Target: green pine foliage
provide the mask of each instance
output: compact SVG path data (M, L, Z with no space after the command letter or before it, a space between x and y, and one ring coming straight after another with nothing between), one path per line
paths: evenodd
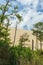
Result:
M32 31L33 29L33 33L36 37L36 44L38 44L37 40L41 41L40 42L40 49L42 49L41 46L42 48L43 36L43 22L39 22L35 24L34 25Z

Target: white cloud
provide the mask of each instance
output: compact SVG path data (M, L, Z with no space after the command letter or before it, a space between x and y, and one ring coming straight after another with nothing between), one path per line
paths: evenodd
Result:
M24 5L24 6L23 10L19 11L19 14L21 14L23 18L23 21L19 24L21 25L18 25L19 28L23 28L24 25L27 25L29 29L30 28L31 28L34 23L38 22L43 20L43 12L37 12L39 6L41 3L41 7L43 10L43 1L39 0L16 0L19 2L23 5ZM41 1L41 2L40 3L40 1Z
M34 9L37 8L37 7L39 0L33 0L33 7Z
M18 0L16 1L21 2L21 4L25 5L29 4L34 0Z
M23 28L24 25L27 25L29 29L30 28L31 28L34 23L38 22L43 20L43 14L40 15L40 11L38 14L36 11L30 10L28 13L23 16L23 20L19 26L21 27L19 28Z

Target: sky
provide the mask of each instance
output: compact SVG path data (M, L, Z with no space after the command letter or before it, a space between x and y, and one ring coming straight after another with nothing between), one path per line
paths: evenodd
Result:
M23 19L19 25L18 23L18 28L27 29L27 30L32 28L34 26L32 25L38 22L43 22L43 0L16 0L16 2L14 4L12 1L12 4L18 5L19 9L19 12L18 12L22 17ZM15 20L11 20L12 24L11 26L14 27L15 27L15 26L17 19ZM0 4L3 3L5 3L4 0L0 0ZM15 22L14 23L14 21L15 21Z

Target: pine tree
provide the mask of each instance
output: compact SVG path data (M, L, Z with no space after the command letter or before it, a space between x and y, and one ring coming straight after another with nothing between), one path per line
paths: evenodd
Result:
M12 1L15 2L17 0L5 0L5 4L0 5L0 13L1 11L0 16L0 64L2 65L6 65L4 64L10 65L8 64L9 62L9 56L10 58L9 54L10 42L11 44L10 40L9 35L9 30L10 20L11 18L15 18L15 15L19 20L20 15L16 14L18 11L18 6L14 6L13 8L11 3ZM9 9L12 8L12 10ZM6 24L5 22L6 19ZM10 11L10 12L9 13L9 11Z
M36 46L37 44L38 45L38 43L37 41L39 40L40 42L40 49L42 49L42 45L43 37L43 22L39 22L35 24L34 23L33 33L36 37ZM38 48L39 47L37 45L37 47L37 50Z

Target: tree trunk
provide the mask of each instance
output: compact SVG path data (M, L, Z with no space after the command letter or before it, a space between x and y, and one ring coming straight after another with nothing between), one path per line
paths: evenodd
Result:
M16 38L17 28L17 24L16 22L15 32L14 39L13 46L14 46Z
M34 51L34 40L32 40L32 51Z
M36 48L38 51L38 40L36 35Z
M42 50L42 44L40 40L40 50Z

